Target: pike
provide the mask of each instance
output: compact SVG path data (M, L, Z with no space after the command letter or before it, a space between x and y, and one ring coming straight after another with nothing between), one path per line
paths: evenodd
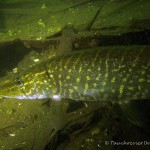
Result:
M8 98L23 99L29 99L34 100L51 98L52 100L71 99L81 101L117 101L115 102L124 101L142 99L150 99L150 55L149 46L115 46L113 47L107 47L95 48L92 50L86 50L74 52L59 56L57 56L42 62L22 72L18 73L11 77L7 77L3 78L0 82L0 97Z

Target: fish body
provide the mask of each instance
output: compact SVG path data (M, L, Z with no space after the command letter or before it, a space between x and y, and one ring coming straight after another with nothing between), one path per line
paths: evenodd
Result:
M30 100L40 99L51 98L55 100L59 100L63 98L67 98L75 100L92 101L116 101L125 100L146 99L150 99L150 55L149 46L120 46L118 47L110 47L96 48L93 50L85 50L78 52L73 52L65 55L54 57L24 71L15 75L11 78L4 78L0 83L0 97L12 98L21 99L32 99Z

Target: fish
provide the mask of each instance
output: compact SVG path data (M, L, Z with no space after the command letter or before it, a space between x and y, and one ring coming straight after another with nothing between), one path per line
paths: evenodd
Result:
M51 98L52 99L58 101L62 99L70 99L78 101L112 101L116 102L140 99L150 99L150 55L149 46L110 46L106 47L101 47L69 53L62 55L57 56L41 62L34 66L29 68L22 72L19 72L10 77L4 77L0 82L0 98L13 98L21 100L35 100Z

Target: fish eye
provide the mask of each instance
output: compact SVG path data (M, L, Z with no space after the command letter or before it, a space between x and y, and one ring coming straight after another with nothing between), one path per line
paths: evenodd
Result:
M24 83L22 82L24 81L18 80L15 82L21 87L23 87Z
M18 75L17 73L14 77L15 77L15 81L18 86L19 84L20 89L21 88L24 86L24 82L22 81Z

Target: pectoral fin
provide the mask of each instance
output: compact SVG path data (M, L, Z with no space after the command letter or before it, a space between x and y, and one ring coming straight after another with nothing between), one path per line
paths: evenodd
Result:
M123 112L130 122L136 125L141 127L150 128L150 104L150 100L146 99L142 99L137 100L132 100L121 102L119 104Z

